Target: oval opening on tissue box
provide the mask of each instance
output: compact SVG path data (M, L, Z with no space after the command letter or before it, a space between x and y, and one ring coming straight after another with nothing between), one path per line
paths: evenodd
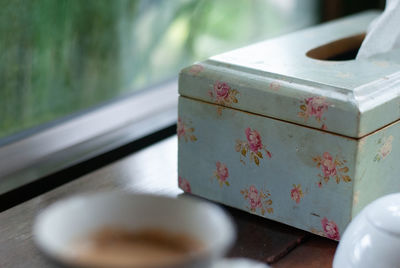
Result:
M360 34L356 35L337 40L329 43L310 50L306 53L306 57L307 56L314 59L330 61L337 61L354 60L363 41L365 37L365 32Z

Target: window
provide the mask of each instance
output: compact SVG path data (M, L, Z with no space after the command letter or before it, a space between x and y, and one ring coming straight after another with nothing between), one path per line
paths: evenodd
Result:
M204 1L192 0L157 1L57 0L28 1L8 0L2 1L0 40L1 47L0 70L0 79L2 86L0 93L0 139L6 137L86 109L157 83L176 75L180 68L194 61L203 59L213 54L272 36L316 23L317 19L316 5L315 1L280 1L208 0Z

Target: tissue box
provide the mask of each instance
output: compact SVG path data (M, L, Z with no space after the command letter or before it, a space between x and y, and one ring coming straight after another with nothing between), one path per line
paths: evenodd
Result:
M398 122L400 111L400 51L395 51L363 60L347 59L352 50L357 50L369 24L379 13L367 12L222 54L182 70L179 78L178 161L179 185L184 191L333 239L338 240L348 224L366 204L383 195L400 191L400 126Z

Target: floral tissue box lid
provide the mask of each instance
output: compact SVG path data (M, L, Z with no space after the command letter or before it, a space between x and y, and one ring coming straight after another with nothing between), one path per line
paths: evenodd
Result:
M379 13L375 12L365 12L360 14L324 24L274 39L262 42L212 57L206 61L198 63L182 70L179 79L179 90L181 95L203 101L254 113L355 138L359 138L369 134L382 127L399 119L400 85L400 52L396 51L361 60L331 61L314 59L307 56L307 52L320 46L365 32L369 24Z

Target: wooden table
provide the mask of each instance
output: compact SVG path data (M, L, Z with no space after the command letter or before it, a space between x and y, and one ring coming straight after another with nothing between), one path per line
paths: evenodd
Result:
M177 186L177 141L175 136L148 147L125 158L102 168L10 209L0 213L0 267L20 267L39 268L53 267L51 263L37 250L33 242L31 230L36 214L50 204L62 198L81 193L114 190L137 193L149 193L176 196L183 193ZM272 221L231 208L224 207L234 218L238 231L237 241L229 253L228 257L246 257L269 263L274 267L331 267L333 256L337 243L276 222Z

